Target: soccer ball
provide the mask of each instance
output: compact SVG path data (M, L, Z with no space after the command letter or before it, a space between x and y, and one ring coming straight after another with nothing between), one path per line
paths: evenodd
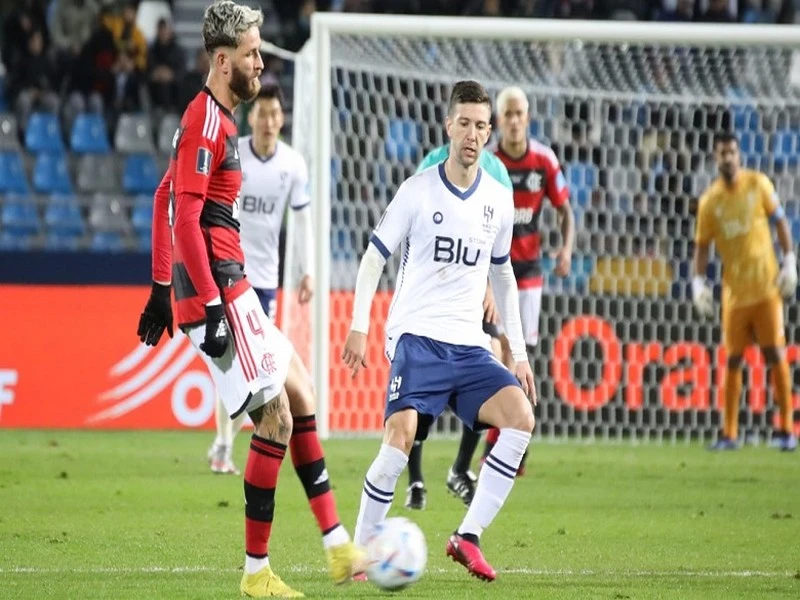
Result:
M367 543L367 579L381 589L390 590L399 590L412 584L420 578L425 568L427 560L427 547L424 535L416 524L404 517L392 517L378 525L374 534Z

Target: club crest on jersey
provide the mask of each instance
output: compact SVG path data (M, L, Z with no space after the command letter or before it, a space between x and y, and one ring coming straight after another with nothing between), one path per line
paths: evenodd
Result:
M488 233L492 233L493 229L492 225L494 210L492 206L486 205L484 207L484 219L483 228L484 232Z
M212 154L209 150L203 147L198 148L196 170L197 173L208 176L210 173Z
M402 376L396 376L391 380L390 386L391 392L388 398L388 401L391 402L399 398L399 393L400 387L402 383Z

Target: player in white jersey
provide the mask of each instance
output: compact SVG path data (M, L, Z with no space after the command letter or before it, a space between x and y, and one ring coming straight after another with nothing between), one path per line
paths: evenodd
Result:
M253 135L238 139L238 153L242 171L242 183L239 200L240 237L245 260L246 275L254 289L266 315L274 322L276 317L279 268L279 237L287 205L295 212L295 222L304 250L298 253L303 276L298 289L298 299L301 304L309 302L313 294L313 254L310 200L308 189L308 170L303 156L278 138L284 124L284 101L280 86L268 84L261 87L248 116ZM208 453L210 468L215 473L240 474L232 460L233 439L243 424L246 413L230 420L219 396L216 405L216 437Z
M387 515L398 479L406 465L414 439L425 439L429 424L449 405L466 426L477 431L490 425L501 430L500 436L479 475L474 498L460 526L449 539L446 552L478 578L491 582L497 575L480 550L479 537L496 516L512 488L516 472L534 427L535 388L521 327L517 289L509 257L514 219L513 193L482 171L477 160L490 135L491 102L484 88L473 80L456 83L451 94L446 124L451 149L446 161L405 180L378 224L358 270L351 329L343 351L343 359L355 376L364 363L370 308L386 259L402 244L402 266L386 325L386 353L391 363L386 406L383 445L366 474L356 528L356 542L364 546ZM512 373L493 356L482 324L487 275L490 279L516 364Z

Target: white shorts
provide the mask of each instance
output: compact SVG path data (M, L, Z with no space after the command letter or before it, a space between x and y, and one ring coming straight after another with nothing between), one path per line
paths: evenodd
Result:
M519 290L519 299L520 313L524 338L527 346L537 346L539 338L539 321L541 309L542 292L544 288L540 287L533 287Z
M256 292L251 287L226 307L226 314L233 340L221 358L212 358L200 350L205 334L205 325L188 329L188 336L207 366L228 414L232 419L245 411L249 412L268 402L279 395L285 383L294 349L291 343L265 314Z

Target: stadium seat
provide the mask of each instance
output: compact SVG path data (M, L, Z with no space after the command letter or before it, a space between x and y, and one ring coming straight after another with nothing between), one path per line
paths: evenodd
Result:
M151 252L152 246L152 238L151 231L148 230L147 232L142 232L137 235L136 240L136 250L139 252L143 252L147 253Z
M98 193L92 198L91 205L89 212L89 223L92 229L96 232L127 232L130 228L125 205L124 200L120 198Z
M0 114L0 151L18 151L20 147L18 135L18 125L16 117L10 114Z
M63 153L65 148L62 140L60 124L56 115L51 113L36 112L31 115L26 126L25 137L25 148L30 152L37 154L41 152L58 153Z
M102 115L95 113L82 113L77 116L73 124L70 139L70 147L73 152L84 154L105 154L110 152L110 148L105 121Z
M575 162L567 165L565 175L569 187L574 190L584 187L585 188L592 189L596 186L597 178L596 168L593 165L585 163Z
M80 236L63 232L49 231L45 239L44 249L51 251L77 251L80 246Z
M0 154L0 193L6 193L27 194L29 191L29 186L25 173L21 154L17 152L4 152Z
M30 235L17 232L12 230L0 231L0 250L7 251L25 251L30 250L33 244L32 238Z
M51 193L65 194L72 194L73 188L65 156L61 154L42 153L37 156L32 177L34 190L38 193L53 194Z
M132 155L125 158L122 179L122 188L125 193L134 195L137 194L152 194L160 182L155 161L150 155Z
M760 129L760 115L756 107L744 105L735 105L731 107L731 111L733 122L733 130L738 134L745 132L758 132Z
M130 154L151 154L155 152L155 148L152 135L152 125L149 116L138 114L123 114L120 119L117 125L114 142L115 149L119 152Z
M125 250L124 242L122 236L117 232L98 232L93 235L90 246L90 250L94 252L120 252Z
M152 228L153 208L153 197L141 195L135 199L132 211L131 222L135 232L140 235L146 234L149 236Z
M158 137L157 146L159 154L170 155L172 151L172 144L175 133L180 124L180 116L176 114L166 114L161 120L158 130Z
M783 129L776 132L773 137L772 152L774 157L776 169L797 167L800 156L800 130L796 129Z
M85 223L79 206L74 196L70 195L54 195L49 198L44 215L45 224L49 232L57 235L66 236L82 236L85 232Z
M410 161L415 162L419 160L420 148L420 137L419 125L413 121L408 119L390 119L388 126L387 138L384 145L387 158L391 160L406 161Z
M0 213L0 222L2 222L3 230L19 236L31 236L39 233L41 226L38 211L34 199L26 195L7 194L3 202L2 209Z
M99 192L116 192L119 188L119 184L117 176L117 167L113 156L109 155L87 155L82 155L79 161L77 171L77 186L79 191L88 193Z

